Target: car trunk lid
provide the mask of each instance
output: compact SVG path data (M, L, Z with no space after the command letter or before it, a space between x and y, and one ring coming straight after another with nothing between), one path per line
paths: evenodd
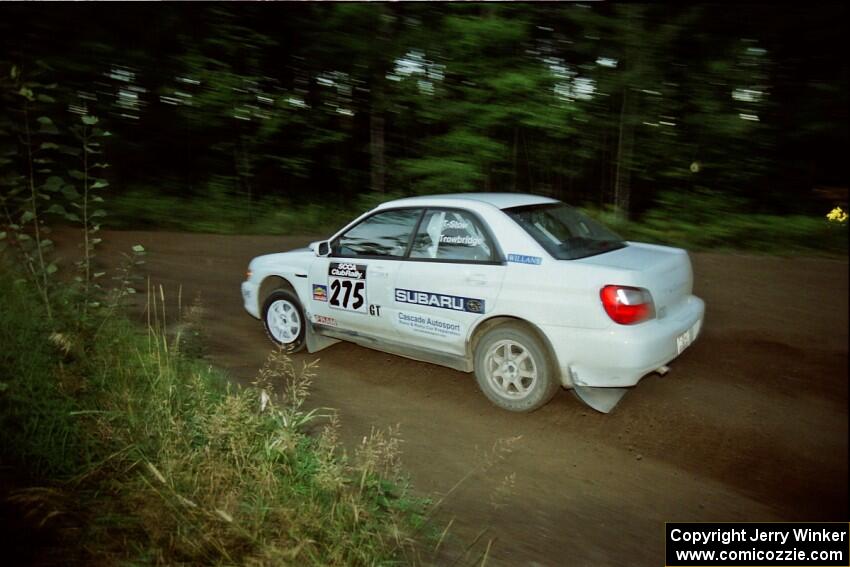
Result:
M692 294L693 278L690 260L686 251L682 249L641 243L629 243L626 247L602 254L581 259L575 261L623 272L621 281L610 281L609 284L630 285L647 289L651 293L658 318L663 318L669 311L674 309L682 303Z

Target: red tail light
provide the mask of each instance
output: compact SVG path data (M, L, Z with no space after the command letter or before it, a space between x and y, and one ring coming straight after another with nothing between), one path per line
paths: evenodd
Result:
M632 325L655 317L654 305L651 295L648 290L633 287L613 285L607 285L600 290L600 297L605 310L609 317L617 323L624 325Z

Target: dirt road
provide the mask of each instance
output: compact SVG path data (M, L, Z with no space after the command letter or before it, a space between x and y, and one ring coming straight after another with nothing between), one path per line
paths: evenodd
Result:
M848 265L846 261L693 253L697 294L707 302L706 324L698 342L675 362L667 377L647 376L610 415L597 414L565 391L540 411L525 415L513 415L489 405L470 375L345 344L298 358L322 360L311 403L339 409L346 442L355 443L372 428L400 424L404 443L404 463L418 491L440 497L472 470L473 474L445 500L440 521L455 519L449 556L452 561L484 530L469 552L466 565L492 541L487 565L663 565L664 521L727 521L838 520L847 518L848 385ZM146 270L174 298L181 284L184 299L201 293L211 357L241 381L251 380L270 348L259 322L243 312L239 287L249 260L256 255L304 245L310 238L238 237L136 232L107 233L101 256L111 263L120 251L140 242L149 252ZM479 468L496 441L519 437L504 460L482 472Z

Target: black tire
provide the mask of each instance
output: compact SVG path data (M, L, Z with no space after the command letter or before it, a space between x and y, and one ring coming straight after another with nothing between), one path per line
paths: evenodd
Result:
M548 403L557 392L560 387L554 365L544 346L534 333L522 325L512 324L504 324L487 331L477 344L474 355L474 363L475 373L479 387L488 399L498 407L515 412L531 412Z
M306 327L306 322L303 309L297 296L291 291L279 289L274 291L265 299L262 309L262 321L267 335L274 344L286 346L290 348L292 352L297 352L303 349L305 345Z

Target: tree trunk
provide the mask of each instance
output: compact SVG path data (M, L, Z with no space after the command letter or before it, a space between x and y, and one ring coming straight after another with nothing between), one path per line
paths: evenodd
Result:
M515 126L514 130L513 151L513 191L518 192L518 154L519 132L519 128Z
M624 219L628 219L630 206L630 184L633 152L634 128L630 115L629 100L629 88L627 85L623 91L619 125L614 194L614 203L617 214Z
M639 103L638 95L632 96L632 85L635 85L635 93L639 89L638 85L646 80L643 70L643 55L647 46L640 41L645 33L643 22L646 7L635 4L623 4L626 19L625 42L626 52L623 58L621 70L626 79L623 87L619 123L614 191L614 202L616 214L627 221L630 213L631 191L631 174L633 169L635 124L637 120ZM633 75L632 79L627 78L629 74Z
M372 109L370 119L370 159L371 189L373 192L382 193L386 192L385 179L385 120L381 110L377 108L377 104L373 101Z
M382 194L386 192L385 96L384 83L392 60L385 56L390 52L389 40L392 35L388 22L395 20L390 17L393 11L393 6L380 4L376 13L375 44L378 50L370 68L369 100L368 104L370 116L369 129L370 187L372 192Z

